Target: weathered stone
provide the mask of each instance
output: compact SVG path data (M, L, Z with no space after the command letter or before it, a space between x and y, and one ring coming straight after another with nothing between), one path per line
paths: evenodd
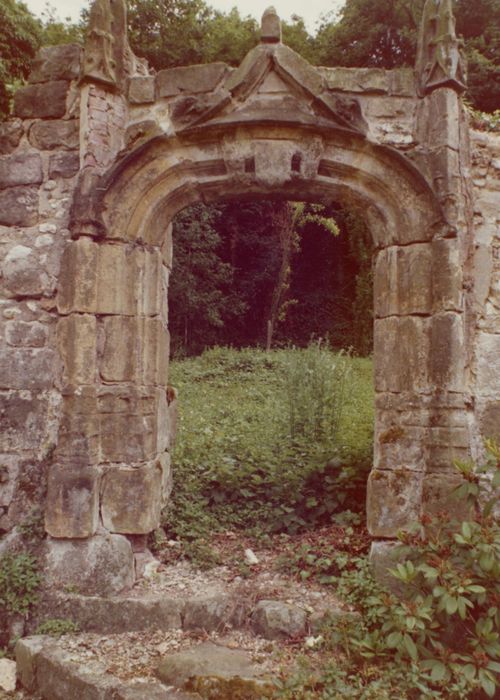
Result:
M74 467L78 465L85 466L98 463L100 456L100 424L97 406L97 393L94 386L84 386L69 392L63 396L62 413L55 456L63 463Z
M40 322L8 321L5 327L5 337L7 344L16 347L42 347L47 344L48 332L48 327Z
M96 532L99 520L99 473L94 467L76 467L56 465L51 465L49 471L47 497L45 515L45 528L48 534L57 538L76 539L89 537Z
M62 178L68 178L72 177L78 173L80 166L80 159L78 153L59 153L50 157L49 164L49 178L53 179Z
M47 437L48 427L47 423L50 418L50 411L49 398L35 390L33 394L18 390L12 391L0 392L0 422L2 429L0 436L0 452L11 452L18 451L21 444L24 450L38 450Z
M465 383L465 363L463 317L459 313L450 313L435 314L432 320L431 331L431 345L429 358L430 366L430 376L435 386L450 391L460 391L464 389Z
M52 591L41 599L37 614L47 617L69 618L77 623L81 631L102 634L116 634L135 631L182 629L181 615L185 601L177 598L169 598L164 595L158 596L142 595L138 597L125 598L123 594L118 597L96 597L85 595L69 594Z
M491 400L480 406L479 420L481 435L485 438L491 438L496 440L499 445L500 443L500 402L497 400Z
M188 650L170 654L160 662L156 673L164 683L180 688L185 688L188 681L198 677L213 677L223 679L239 678L244 679L251 679L263 677L263 672L253 662L250 653L240 650L229 649L210 643L205 643ZM256 696L245 696L245 698L249 697L257 700Z
M85 236L75 241L69 242L66 247L62 259L60 280L58 290L58 307L59 313L68 314L73 312L92 313L96 311L97 305L97 267L98 245Z
M58 359L54 350L47 348L10 348L5 349L0 356L0 389L25 389L29 390L42 389L48 389L52 387L58 375L59 367Z
M18 640L15 646L15 655L17 667L17 675L23 687L30 692L36 690L36 660L43 647L46 642L46 638L42 636L34 636Z
M159 98L170 97L182 94L192 94L208 92L214 90L227 74L229 70L225 63L213 63L211 64L172 68L159 71L156 76L156 83L157 95Z
M261 24L261 42L266 43L276 43L281 42L281 21L274 8L275 7L270 7L263 13Z
M60 318L57 327L57 334L58 346L64 365L64 380L71 385L92 384L96 381L97 361L97 322L95 316L84 314L73 314L69 316Z
M248 605L242 600L237 600L225 594L221 594L190 599L186 603L183 618L183 627L187 630L202 630L206 632L219 631L223 630L227 627L241 627L245 621L248 611Z
M18 154L0 158L0 189L2 189L14 186L40 184L43 180L42 166L40 155L36 153L18 153Z
M16 685L16 662L6 658L0 658L0 689L10 693L11 692L15 691Z
M498 400L498 388L500 385L500 334L479 333L477 341L477 390L479 395L483 397L489 396L494 397Z
M430 340L429 335L429 320L421 317L410 316L408 317L391 317L375 320L374 337L375 386L378 391L398 392L408 390L426 390L429 386L428 368Z
M52 118L56 119L64 116L66 112L66 100L69 89L69 82L60 80L50 82L22 87L15 93L14 100L14 115L23 119L39 118L43 119Z
M35 147L41 150L52 150L56 149L65 150L73 150L79 148L79 121L74 119L66 121L59 120L34 122L29 132L29 139L31 144Z
M140 104L151 103L155 101L155 76L137 76L129 79L128 97L131 104Z
M42 47L39 51L33 62L31 71L28 79L30 83L42 83L51 81L70 80L78 78L80 72L81 46L76 44L66 44L64 45L50 46Z
M4 260L3 267L3 278L5 287L11 294L15 295L34 296L42 294L50 289L50 279L48 274L44 268L40 266L39 258L33 249L27 247L22 245L17 245L9 250Z
M418 519L420 512L420 505L422 497L422 484L423 478L420 473L406 471L403 464L400 471L390 471L374 470L370 473L367 503L367 526L371 536L394 538L400 530L406 528Z
M101 438L101 453L103 462L115 462L136 463L152 459L156 456L157 434L157 408L161 390L153 391L147 389L141 390L133 388L109 387L100 390L98 397L98 404ZM127 435L127 441L123 440L123 435Z
M159 526L162 503L162 486L163 476L161 468L157 462L151 465L135 468L116 467L107 471L103 478L101 512L104 526L111 532L126 534L147 534Z
M37 223L39 198L37 187L23 186L18 186L9 188L0 192L0 225L11 226L32 226Z
M251 622L253 631L257 634L269 639L285 639L291 637L296 637L305 634L307 621L307 614L302 608L279 601L267 600L262 600L256 606L252 614Z
M10 119L0 123L0 155L7 155L11 153L16 149L20 142L24 132L24 127L22 121L19 119Z
M398 542L390 541L372 541L369 558L374 577L379 584L387 588L397 595L402 595L404 590L404 585L390 573L390 569L394 569L397 565L398 561Z
M60 590L66 586L70 586L82 594L99 595L108 595L121 592L131 587L134 581L134 562L132 548L126 538L120 535L112 535L106 536L97 535L85 540L64 540L48 539L45 546L45 563L44 574L46 587Z
M428 474L423 481L422 504L422 513L430 516L443 515L451 519L456 519L460 521L468 519L473 516L473 509L467 505L466 499L457 497L455 491L464 481L458 474Z
M379 253L376 260L374 282L375 313L377 317L417 314L430 314L432 310L432 250L430 245L424 244L416 244L411 246L399 247L389 247Z

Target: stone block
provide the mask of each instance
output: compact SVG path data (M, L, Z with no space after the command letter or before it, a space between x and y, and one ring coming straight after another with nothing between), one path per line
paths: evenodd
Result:
M22 119L30 119L34 118L45 119L51 118L55 119L63 117L66 112L66 100L69 89L69 82L64 80L59 80L40 84L29 85L18 89L14 97L14 115Z
M172 269L173 255L173 227L170 223L165 233L163 242L161 248L163 264L170 270Z
M261 600L256 606L252 614L251 623L254 633L268 639L286 639L290 637L296 637L305 634L307 623L307 614L303 609L293 605L273 600Z
M425 471L427 464L426 440L428 436L428 429L424 427L404 426L399 422L395 422L386 429L377 430L375 443L374 458L375 468L381 470L396 470Z
M16 452L20 450L38 450L46 438L50 413L48 397L39 393L27 393L23 390L7 391L0 393L0 424L2 428L0 435L0 452Z
M137 369L139 350L139 344L142 340L138 332L139 323L137 317L123 316L111 316L103 319L104 343L99 367L102 378L106 381L135 381L137 374Z
M80 72L80 62L82 51L82 47L77 44L66 44L60 45L42 47L39 51L33 62L31 71L28 79L29 83L42 83L51 81L68 80L78 79Z
M389 541L374 541L371 545L369 559L375 580L381 585L387 588L396 594L403 591L403 585L390 573L389 569L395 568L398 562L398 550L399 542Z
M29 227L35 225L38 220L38 213L39 199L38 188L34 186L16 186L0 191L0 225L9 226Z
M52 465L49 470L45 516L45 528L48 534L55 538L76 539L90 537L96 532L99 522L99 473L95 467L78 467L74 468L70 466Z
M47 640L45 636L34 636L18 640L15 646L15 655L17 667L17 675L23 687L29 691L35 691L36 687L36 661L38 656Z
M132 248L122 245L99 244L98 248L97 269L97 285L96 312L100 314L112 314L133 315L137 312L138 302L139 253Z
M429 319L413 316L407 317L391 317L384 319L376 319L374 326L374 342L375 386L378 391L398 392L407 391L419 392L427 390L429 386L428 371L430 342L429 335Z
M391 538L395 537L400 529L405 529L419 518L422 498L422 482L424 477L420 473L407 470L393 471L372 470L368 482L367 505L367 526L370 533L373 537Z
M60 367L59 359L54 351L48 348L16 348L8 347L0 355L0 389L15 389L40 390L52 388L59 375Z
M213 63L209 64L188 66L172 68L159 71L156 76L157 98L171 97L182 94L195 94L213 91L229 72L228 66L224 63Z
M157 250L153 252L137 250L136 253L137 263L141 271L141 276L139 300L138 310L141 315L157 316L161 311L163 288L162 265L161 253Z
M0 189L16 186L25 185L33 185L40 184L43 180L43 176L41 159L39 153L20 153L13 155L0 158Z
M225 594L219 594L187 599L184 610L183 623L183 628L187 630L197 630L205 632L203 633L221 630L228 626L237 627L241 627L246 619L248 611L247 606L243 600L235 600L232 596Z
M130 104L145 104L155 102L155 76L137 76L129 78L128 97Z
M374 273L374 292L375 316L381 318L395 315L430 314L432 310L432 250L430 244L415 244L410 246L398 247L392 246L381 251L377 255Z
M24 126L22 120L18 119L9 119L0 123L0 155L7 155L11 153L16 149L20 142L24 132Z
M132 468L116 467L107 471L103 478L101 505L101 512L104 526L111 532L126 534L147 534L159 526L162 503L162 470L156 462L139 468Z
M157 441L157 422L159 391L117 387L110 386L100 390L98 397L98 405L101 434L101 456L103 461L132 463L146 461L155 457ZM126 435L127 439L122 438Z
M68 314L74 312L89 313L95 313L97 306L97 276L98 244L86 237L82 237L77 240L69 242L66 247L62 258L57 301L59 313Z
M100 459L100 427L97 406L97 396L95 387L79 387L75 392L67 392L63 397L61 420L56 451L56 456L60 462L74 466L86 466L98 463Z
M499 401L500 373L500 334L486 333L479 333L476 342L477 382L477 394L481 397L491 397Z
M42 347L46 345L48 336L48 326L37 321L29 322L12 320L5 323L5 339L7 344L16 347Z
M431 343L429 359L430 376L434 386L451 391L463 391L465 384L465 352L463 322L463 315L456 313L450 312L433 315L431 326Z
M430 474L425 477L423 481L422 506L422 513L431 516L443 515L450 519L462 520L473 517L473 509L467 503L465 499L458 498L455 491L465 481L456 473L440 474Z
M2 270L4 286L12 295L21 296L36 296L41 295L45 292L50 291L51 285L51 281L45 266L41 266L39 257L34 250L26 246L20 245L16 245L10 249L4 259Z
M96 381L97 361L97 322L95 316L84 314L73 314L69 316L60 318L57 325L57 339L58 347L64 366L64 373L63 377L66 384L73 385L92 384Z
M500 397L495 400L493 399L480 404L479 409L479 428L483 438L491 438L496 440L499 445L500 443Z
M49 160L49 179L68 178L73 177L79 172L80 166L80 159L78 153L57 153L59 154L52 155Z
M0 507L8 509L12 502L15 496L22 465L20 458L16 455L8 454L0 454ZM5 440L2 435L2 442ZM19 437L22 439L22 433Z
M77 589L79 593L86 595L113 595L128 589L134 584L134 558L131 546L127 539L120 535L111 535L105 536L97 535L85 540L61 540L48 538L45 545L45 565L44 570L45 584L48 589L60 590L68 586Z
M0 658L0 690L6 691L9 694L14 692L16 688L16 662L10 659L4 658Z
M455 239L437 239L432 242L432 281L434 312L460 310L462 306L463 272L463 267L460 260L459 240Z
M33 124L29 132L29 141L35 147L41 150L52 150L56 149L63 150L75 150L79 148L80 139L79 132L79 120L66 120L40 121Z
M335 68L320 69L326 80L329 89L350 92L364 92L384 94L389 92L390 80L390 74L387 70L375 68L355 68L335 67Z

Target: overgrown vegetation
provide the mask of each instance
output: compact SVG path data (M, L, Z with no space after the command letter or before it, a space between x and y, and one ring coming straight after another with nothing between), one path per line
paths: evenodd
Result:
M0 607L8 613L27 615L38 600L37 593L40 583L40 578L35 557L30 554L22 552L4 555L0 560Z
M363 511L366 476L371 464L373 409L372 373L370 360L335 353L318 343L305 350L290 349L278 351L211 349L198 358L172 363L171 380L179 390L181 411L180 432L174 455L174 488L172 500L165 513L164 523L168 536L181 539L189 554L200 555L199 547L213 530L246 528L258 535L281 531L293 533L303 528L329 522L343 509Z
M294 677L282 679L276 696L281 699L335 700L346 697L380 700L397 697L403 700L431 698L458 700L498 697L500 665L500 528L491 511L497 503L500 483L500 447L491 441L487 445L489 459L480 468L470 463L457 465L465 480L456 491L468 520L453 520L445 513L423 517L412 532L401 533L401 545L394 551L396 564L392 571L399 588L398 597L374 581L367 559L360 557L347 558L344 552L323 550L322 557L311 551L299 551L287 567L298 570L302 578L313 576L327 584L335 585L338 593L356 608L360 617L347 617L340 625L337 619L326 625L318 640L330 657L325 669L305 665Z

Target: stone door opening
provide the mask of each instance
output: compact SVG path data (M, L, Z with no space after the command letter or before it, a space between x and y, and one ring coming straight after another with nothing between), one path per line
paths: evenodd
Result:
M315 68L281 43L279 20L271 10L263 16L262 40L236 69L221 63L165 70L153 76L131 53L127 40L124 2L97 0L81 64L77 62L55 61L61 49L44 50L34 84L21 89L15 103L25 140L49 166L25 183L22 171L12 187L30 190L23 223L34 226L33 197L40 197L41 222L51 213L37 187L58 192L58 181L71 207L61 237L56 295L48 311L56 328L44 372L55 415L42 438L52 446L42 461L49 478L45 510L48 570L58 583L79 581L82 592L111 592L126 587L133 580L133 547L155 528L170 481L167 385L169 344L167 298L172 261L171 219L189 204L259 196L320 203L339 201L363 211L375 244L374 275L375 453L368 494L368 524L375 539L395 538L396 532L427 511L451 507L450 494L456 481L451 460L470 457L480 441L482 415L498 404L497 366L493 360L493 389L475 383L488 374L499 329L495 315L479 333L477 318L487 317L487 293L474 275L475 247L487 256L492 281L496 273L492 244L474 246L472 188L467 176L469 131L460 99L463 84L457 77L430 70L438 41L424 17L416 71L330 68ZM77 172L59 174L49 149L67 150L70 131L79 134ZM38 354L15 349L8 357L37 373ZM444 51L459 51L452 24ZM49 106L37 98L45 92L65 96ZM29 390L17 372L12 391ZM49 167L56 186L42 184ZM441 1L437 10L447 16L449 2ZM489 221L487 201L482 203L485 218ZM69 129L78 118L81 131Z

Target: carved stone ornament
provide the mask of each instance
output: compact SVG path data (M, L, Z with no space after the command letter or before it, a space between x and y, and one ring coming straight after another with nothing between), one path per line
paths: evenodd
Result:
M466 88L466 62L462 51L463 41L457 38L455 27L455 20L452 7L452 0L427 0L424 9L419 38L416 67L419 90L421 96L439 87L450 87L462 93Z
M113 14L110 0L96 0L92 6L90 13L89 26L84 49L83 78L94 80L115 86L117 82L116 64L114 47L115 39L112 32Z

